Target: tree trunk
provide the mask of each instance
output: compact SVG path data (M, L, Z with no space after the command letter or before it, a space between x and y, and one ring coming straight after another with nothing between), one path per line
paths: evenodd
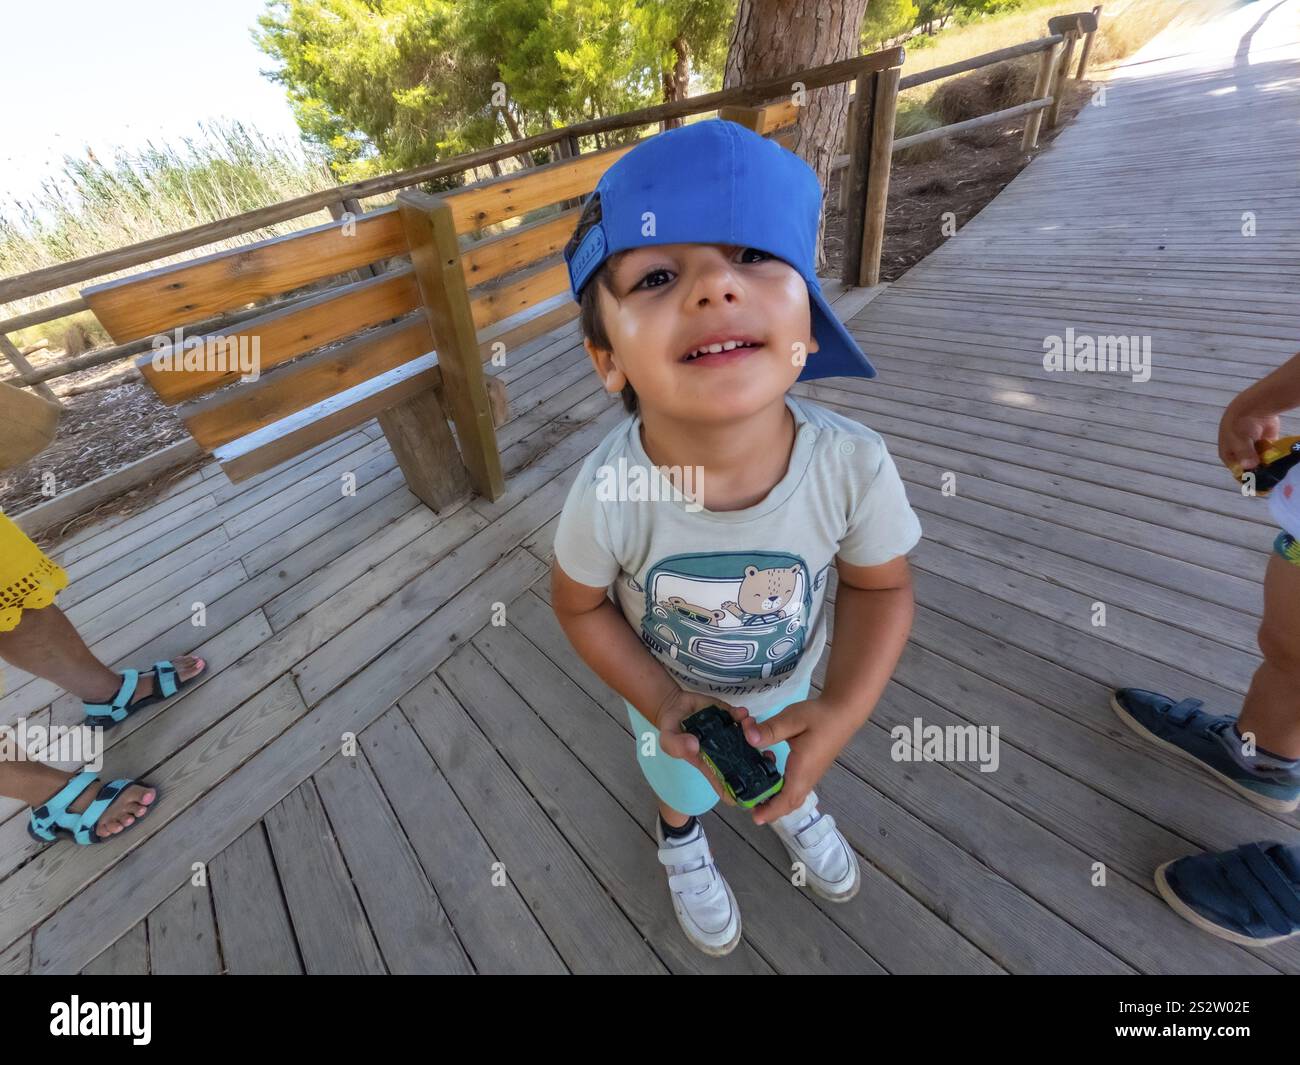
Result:
M673 69L663 71L663 102L668 103L686 98L689 90L689 46L684 36L679 35L672 41L675 54L675 61ZM679 116L663 120L662 130L680 127L684 120Z
M820 0L740 0L732 29L722 88L730 88L845 59L860 55L859 38L868 0L845 0L829 5ZM849 93L847 81L834 86L808 91L805 105L800 109L794 151L813 168L824 191L828 185L832 161L846 127ZM825 259L822 243L825 225L824 209L818 233L817 270L824 273Z
M502 107L498 109L506 124L512 139L518 141L524 138L514 115L508 107ZM520 161L521 168L529 168L536 165L529 153L525 152L515 157Z

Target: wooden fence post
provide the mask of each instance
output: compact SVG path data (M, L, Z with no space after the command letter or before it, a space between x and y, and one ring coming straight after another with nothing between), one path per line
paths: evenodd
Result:
M1099 22L1102 5L1097 5L1092 8L1092 13L1095 24L1085 34L1078 67L1075 76L1076 80L1082 80L1085 75L1095 35L1099 26Z
M364 212L358 200L354 198L347 198L328 205L328 212L335 221L341 220L345 214L351 214L354 219L361 216ZM349 272L349 276L355 281L360 281L370 277L376 276L382 271L372 265L365 265Z
M1063 45L1058 42L1043 51L1040 56L1040 63L1031 98L1035 100L1045 98L1051 93L1057 61ZM1032 112L1027 118L1022 140L1022 151L1029 151L1037 147L1043 114L1042 110Z
M580 154L580 147L578 137L570 133L554 144L554 156L558 159L576 158ZM581 196L562 201L562 208L566 210L578 206L583 202Z
M494 501L506 491L494 426L491 402L487 391L476 330L468 297L452 210L442 198L407 189L396 197L423 303L429 321L442 378L442 392L456 427L464 463L475 491Z
M846 285L873 286L879 284L886 211L892 161L895 118L901 70L898 66L859 75L855 92L856 106L850 109L853 125L845 137L850 147L848 172L844 179L849 186L847 194L849 210L845 214L844 245L841 277Z
M7 335L0 334L0 350L17 371L22 382L28 385L37 393L43 397L59 404L58 398L49 386L42 381L32 382L32 378L36 373L35 369L27 359L20 352Z
M850 103L845 127L844 146L844 153L852 160L855 131L857 124L856 116L857 102L855 97ZM841 214L847 214L849 207L849 173L847 168L843 168L840 176L838 208Z
M1065 34L1062 57L1056 71L1053 88L1051 93L1053 100L1051 105L1047 110L1047 128L1052 129L1057 125L1066 85L1066 75L1069 69L1076 43L1079 37L1078 31L1070 31Z
M853 153L849 164L854 177L851 195L861 206L861 222L856 217L850 229L849 218L845 218L845 282L868 287L880 284L880 254L884 247L886 210L889 198L889 177L893 164L893 142L894 114L898 106L898 81L902 74L896 66L867 75L872 87L865 89L862 76L858 78L858 99L862 101L853 135ZM849 256L849 233L854 230L854 256Z

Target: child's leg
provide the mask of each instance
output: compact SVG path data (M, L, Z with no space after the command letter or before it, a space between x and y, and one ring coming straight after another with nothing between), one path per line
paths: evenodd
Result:
M690 816L698 816L712 809L720 800L711 783L692 764L663 753L660 748L658 730L625 700L633 731L639 765L659 800L660 813L666 824L676 828L684 825ZM790 746L783 741L770 748L775 757L777 770L783 774ZM755 717L760 721L766 720L785 709L785 705ZM808 697L806 689L789 701L794 702Z
M630 704L626 704L635 742L638 762L643 773L659 801L659 808L666 824L673 827L680 827L686 823L689 817L701 815L714 807L720 800L711 785L693 765L663 752L660 747L658 730Z
M1238 730L1243 734L1254 733L1256 747L1285 759L1300 758L1300 564L1275 553L1270 559L1264 581L1264 612L1259 634L1259 643L1264 660L1254 676L1238 720Z

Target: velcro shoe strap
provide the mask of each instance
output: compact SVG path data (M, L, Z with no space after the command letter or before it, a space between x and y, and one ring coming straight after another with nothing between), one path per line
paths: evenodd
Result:
M698 860L711 861L712 857L706 840L702 834L696 840L677 846L659 848L658 855L659 861L666 866L679 865L685 865Z
M673 875L668 878L671 891L684 894L693 894L710 886L713 881L713 874L710 867L706 866L701 868Z
M1260 844L1252 844L1242 848L1242 856L1246 865L1265 890L1270 898L1290 922L1292 926L1300 925L1300 896L1295 885L1285 878Z
M796 839L801 848L811 852L815 851L823 844L826 839L834 833L836 827L833 815L824 814L816 821L797 835Z

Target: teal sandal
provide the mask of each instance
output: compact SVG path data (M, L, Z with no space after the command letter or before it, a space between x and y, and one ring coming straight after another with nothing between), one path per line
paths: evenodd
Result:
M169 659L155 663L152 669L143 672L152 674L156 677L155 691L136 702L132 702L142 672L129 668L122 673L123 681L112 701L104 704L83 703L86 716L84 723L89 726L111 728L139 710L169 699L201 677L206 672L207 664L205 660L199 672L187 680L182 681L174 664Z
M67 808L98 778L93 771L84 771L72 776L59 792L39 807L31 811L28 826L28 834L39 842L52 842L64 834L80 845L93 845L115 838L135 825L127 826L120 832L101 837L94 832L100 818L122 791L134 784L155 791L155 798L148 808L155 806L161 793L155 785L128 779L115 780L102 786L95 800L81 813L73 812ZM142 816L136 816L136 824Z

